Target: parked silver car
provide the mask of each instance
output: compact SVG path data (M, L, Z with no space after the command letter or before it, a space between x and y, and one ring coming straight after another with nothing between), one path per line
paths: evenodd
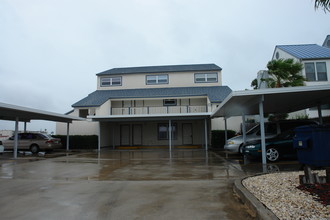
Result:
M317 122L310 120L282 120L284 121L273 122L269 122L265 123L265 138L267 139L272 138L281 133L299 126L314 124L318 124ZM227 140L224 149L229 152L236 153L243 153L242 151L243 141L243 137L244 136L241 135L234 137ZM256 141L261 139L260 134L260 126L259 124L249 130L246 134L246 142Z
M44 134L40 133L19 133L18 136L18 150L24 150L24 151L28 150L35 154L39 152L40 151L52 151L53 149L60 148L62 147L61 140L57 138L54 138L49 135ZM8 139L2 141L5 150L13 150L14 148L14 136L13 136Z

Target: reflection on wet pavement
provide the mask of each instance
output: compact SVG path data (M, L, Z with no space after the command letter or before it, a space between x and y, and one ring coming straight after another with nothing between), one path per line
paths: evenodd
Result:
M162 150L154 151L140 151L103 151L100 153L94 152L84 153L40 161L38 166L33 166L29 163L18 167L13 162L3 163L0 167L0 178L25 178L62 179L68 180L72 179L105 180L188 180L234 178L263 172L263 168L259 162L246 163L240 156L233 156L226 159L219 153L207 152L200 150L181 150L173 151L171 155L166 151ZM299 163L289 161L284 163L268 164L266 168L268 172L299 170ZM77 173L77 169L81 171Z

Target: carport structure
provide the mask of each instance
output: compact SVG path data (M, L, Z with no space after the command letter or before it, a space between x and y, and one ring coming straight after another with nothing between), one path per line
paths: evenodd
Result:
M243 126L243 139L245 139L245 115L259 115L260 119L261 142L262 148L262 163L266 164L265 132L264 125L264 114L275 113L288 113L313 107L317 107L320 120L322 124L322 116L321 105L330 103L330 84L324 85L294 87L276 88L260 89L256 90L234 91L221 103L211 116L213 118L220 117L224 117L226 126L226 119L233 116L242 116Z
M59 122L63 122L67 123L67 150L69 150L69 124L74 120L86 120L83 118L55 113L36 109L30 108L14 105L4 103L0 103L0 120L6 120L15 121L15 133L14 156L15 160L17 158L18 138L18 123L21 122L25 122L23 123L29 122L32 120L43 120ZM26 130L26 126L24 126L24 130Z

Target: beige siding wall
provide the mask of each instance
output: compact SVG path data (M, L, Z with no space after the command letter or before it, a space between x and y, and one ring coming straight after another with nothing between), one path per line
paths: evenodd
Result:
M96 114L97 115L109 115L110 113L111 105L111 101L109 100L107 101L97 109Z
M209 86L217 86L222 85L222 77L221 72L217 72L218 74L218 83L196 83L194 78L195 72L186 72L182 73L162 73L156 74L132 74L122 75L122 85L120 86L100 87L100 79L107 76L97 76L97 90L106 90L127 89L150 88L157 88L176 87ZM169 84L150 85L146 85L146 76L149 75L164 75L164 74L168 75ZM209 72L205 71L199 73L212 73L215 71ZM110 77L115 77L114 75Z
M229 130L233 130L237 132L241 131L240 130L240 126L242 122L242 117L240 116L236 116L238 117L231 117L227 119L227 129ZM222 118L216 118L211 120L211 130L225 130L225 123L224 118L220 117Z
M98 127L98 122L80 121L73 121L73 123L70 123L69 134L72 135L97 135ZM66 135L67 133L67 123L63 123L57 122L56 125L56 134L59 135Z
M98 122L82 121L73 121L70 125L69 129L70 135L97 135L98 133ZM59 135L67 135L67 123L56 122L56 134ZM75 116L79 116L79 109L75 109L70 115ZM97 109L93 108L88 111L93 113L94 109L97 113Z

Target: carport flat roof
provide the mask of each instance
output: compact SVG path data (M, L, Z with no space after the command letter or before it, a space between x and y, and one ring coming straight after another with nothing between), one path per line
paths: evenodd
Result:
M209 118L211 114L211 113L207 112L204 112L200 113L190 113L170 114L150 114L130 115L119 115L99 116L88 116L88 119L92 119L92 121L102 121L114 122L123 121L145 121L166 120L183 120L202 119Z
M74 120L86 120L83 118L55 113L36 109L30 108L14 105L3 103L0 102L0 120L8 120L15 121L18 116L19 121L28 122L31 120L44 120L60 122L65 122L70 123Z
M226 117L246 115L255 115L259 114L259 105L261 98L263 101L264 113L288 113L324 104L330 104L330 83L325 85L295 87L275 88L261 89L255 90L233 91L218 107L210 117Z

